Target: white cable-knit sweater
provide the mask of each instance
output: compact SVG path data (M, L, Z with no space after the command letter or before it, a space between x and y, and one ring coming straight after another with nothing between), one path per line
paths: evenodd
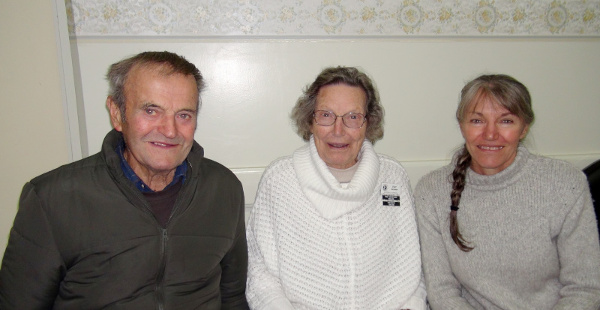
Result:
M376 154L371 144L365 140L360 153L358 168L350 183L344 187L336 180L319 156L312 139L292 155L275 161L267 169L262 177L247 229L249 260L247 295L250 307L256 309L425 309L425 291L422 277L419 245L413 201L408 177L400 164L391 158Z

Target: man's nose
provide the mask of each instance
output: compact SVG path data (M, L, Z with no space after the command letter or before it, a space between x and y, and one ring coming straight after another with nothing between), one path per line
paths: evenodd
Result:
M162 120L162 121L159 128L159 132L168 138L173 138L175 137L177 132L175 120L175 117L167 116L165 116Z

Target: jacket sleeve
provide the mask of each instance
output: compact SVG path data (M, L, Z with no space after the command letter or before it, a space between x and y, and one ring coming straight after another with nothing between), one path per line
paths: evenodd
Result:
M261 310L268 310L272 309L283 310L294 309L284 292L279 278L269 269L267 261L272 261L277 259L277 250L276 245L271 242L264 242L264 240L275 240L276 238L272 220L274 216L269 216L269 207L268 199L264 198L273 194L268 187L268 177L263 176L257 193L256 198L248 224L247 234L249 253L249 263L247 292L246 292L249 304L252 309Z
M237 221L236 236L231 249L225 256L221 262L222 273L220 286L222 303L221 309L248 309L245 293L247 273L248 259L246 238L245 229L245 208L243 191L240 184L239 190L241 199L239 203Z
M421 244L422 261L429 303L432 309L459 309L463 310L474 309L461 294L462 286L453 274L440 229L440 220L437 216L435 210L435 203L426 198L429 191L421 186L417 185L415 192L415 199L419 236Z
M567 214L557 239L557 248L561 265L559 279L563 286L560 292L561 297L554 309L600 309L600 245L592 202L587 183L582 177L579 184L573 186L572 190L576 192L579 187L579 194L570 207L571 208Z
M64 265L56 245L49 220L43 207L43 203L38 196L32 183L27 183L23 188L19 204L19 209L12 228L0 271L0 309L6 310L15 309L51 309L56 297L64 269Z

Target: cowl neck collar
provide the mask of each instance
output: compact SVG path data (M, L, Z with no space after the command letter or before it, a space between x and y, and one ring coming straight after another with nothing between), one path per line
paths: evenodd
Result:
M318 154L312 135L310 141L293 153L293 165L303 192L316 210L325 218L334 219L359 207L369 198L377 184L379 173L379 159L372 145L368 140L364 140L358 155L358 167L351 181L345 186L338 182Z

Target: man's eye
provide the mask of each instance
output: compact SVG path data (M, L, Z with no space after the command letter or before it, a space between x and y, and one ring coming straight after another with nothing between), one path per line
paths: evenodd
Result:
M156 111L153 109L147 109L145 110L147 114L152 115L156 114Z

